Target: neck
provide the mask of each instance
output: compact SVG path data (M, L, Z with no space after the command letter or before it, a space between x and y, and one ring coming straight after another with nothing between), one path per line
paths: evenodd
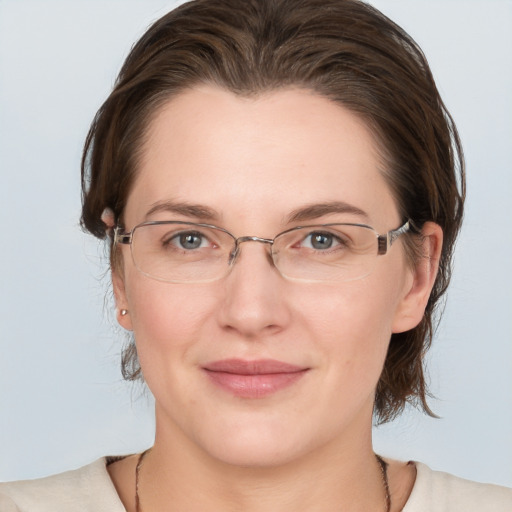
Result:
M158 435L154 447L145 458L140 474L140 492L141 512L156 512L169 509L166 504L172 503L175 510L208 511L242 510L249 512L275 511L284 512L300 510L306 512L322 512L326 510L363 511L385 511L385 492L381 469L371 447L371 431L366 435L351 439L351 443L331 442L302 457L271 466L259 467L234 465L213 458L201 451L187 439L175 439L172 443L163 442Z

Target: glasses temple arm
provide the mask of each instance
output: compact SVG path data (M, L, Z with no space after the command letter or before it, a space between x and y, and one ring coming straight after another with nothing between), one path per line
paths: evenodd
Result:
M130 233L126 234L121 232L122 228L121 229L119 226L114 229L114 244L131 244L132 240L132 233Z
M378 235L378 254L381 255L386 254L388 249L394 242L398 238L403 234L411 230L411 220L407 220L403 225L398 228L394 230L389 231L386 235Z

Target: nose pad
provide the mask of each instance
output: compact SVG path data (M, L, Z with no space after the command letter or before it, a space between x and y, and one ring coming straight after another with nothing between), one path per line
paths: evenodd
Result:
M239 247L237 244L232 251L230 253L228 259L228 265L231 267L234 263L239 253Z

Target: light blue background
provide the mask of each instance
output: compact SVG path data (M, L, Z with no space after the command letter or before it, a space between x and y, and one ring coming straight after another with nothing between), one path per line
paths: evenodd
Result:
M152 0L125 1L0 0L0 479L15 479L39 476L79 466L105 454L133 452L151 444L153 432L150 396L121 381L118 359L123 334L115 329L110 303L104 301L108 283L103 246L79 231L79 163L82 144L93 116L110 89L119 68L130 47L151 21L165 13L175 2ZM411 411L398 421L376 431L376 449L398 458L421 460L435 467L473 479L512 485L512 213L512 1L500 0L380 0L372 2L416 37L429 59L444 98L458 124L467 156L468 188L466 223L457 249L456 267L445 316L430 355L432 389L439 399L431 404L442 420L429 419Z

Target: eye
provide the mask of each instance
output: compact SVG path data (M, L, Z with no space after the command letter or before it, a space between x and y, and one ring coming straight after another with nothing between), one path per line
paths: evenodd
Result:
M333 234L328 232L311 232L306 236L302 242L302 245L305 247L320 251L330 249L340 244L340 239Z
M203 234L197 231L190 231L188 232L181 232L175 235L169 239L168 243L176 246L181 249L189 250L193 250L209 246L208 238Z

